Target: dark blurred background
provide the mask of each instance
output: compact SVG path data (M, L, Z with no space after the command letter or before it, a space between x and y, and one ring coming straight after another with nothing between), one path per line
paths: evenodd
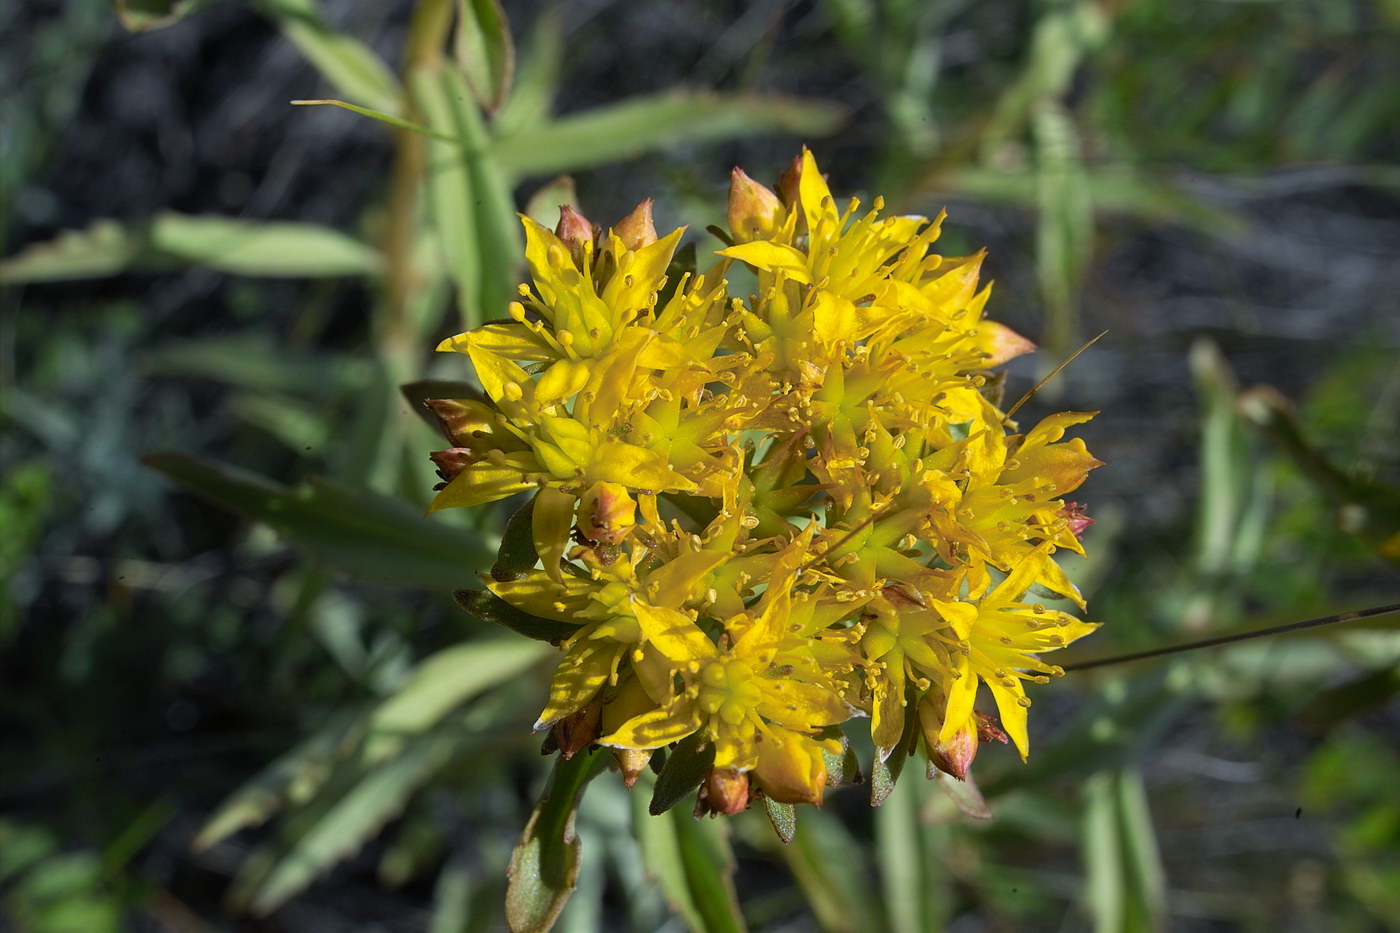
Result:
M503 515L442 519L440 537L354 535L352 504L410 530L432 487L426 452L439 445L395 387L417 378L468 379L461 363L430 356L435 341L501 312L481 297L520 274L485 246L493 218L449 202L430 146L424 212L396 195L389 176L410 145L375 121L333 108L291 108L292 98L386 98L369 50L400 72L413 4L338 0L170 4L24 1L0 8L0 368L0 552L3 762L0 796L0 928L20 930L495 930L502 864L545 774L526 733L548 671L481 689L427 730L423 758L350 756L358 722L405 687L419 658L491 636L445 596L483 566ZM498 186L519 209L564 169L587 216L606 225L652 196L661 228L687 222L703 254L722 215L730 165L769 183L806 142L840 194L884 195L895 212L948 213L942 252L990 249L991 313L1043 347L1010 367L1013 398L1097 332L1109 333L1042 390L1025 411L1103 410L1081 433L1105 466L1079 494L1097 521L1080 579L1104 631L1078 648L1080 658L1395 601L1400 430L1400 7L1392 0L1036 2L577 0L506 4L519 55L515 95L488 125ZM899 804L926 829L918 884L901 890L899 841L854 791L836 791L811 835L866 885L815 884L744 822L735 830L740 898L755 930L1400 930L1400 805L1396 801L1400 633L1378 620L1158 663L1073 675L1036 699L1030 769L992 750L982 779L998 819L975 827L924 796ZM570 930L682 928L644 882L621 791L611 789L581 814L590 864L563 922ZM480 280L466 278L447 234L456 210L475 217ZM415 217L415 278L384 244L401 216ZM552 121L658 99L636 119L582 125ZM897 904L915 893L937 905L913 916ZM393 564L404 537L420 548Z

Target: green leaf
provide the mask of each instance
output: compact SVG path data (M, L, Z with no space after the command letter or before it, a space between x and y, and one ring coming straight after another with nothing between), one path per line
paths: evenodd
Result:
M579 802L588 782L604 769L611 755L603 750L594 750L569 759L557 758L549 785L537 804L511 857L506 902L507 921L512 933L543 933L551 928L573 890L578 873L581 847L574 829L575 818Z
M885 760L881 760L877 751L873 761L871 780L871 807L878 807L891 795L901 774L911 749L916 739L917 719L909 713L914 709L913 700L915 696L911 688L909 692L909 698L911 702L907 702L902 735L896 746Z
M294 794L303 798L314 794L327 777L332 762L350 734L355 721L353 716L343 712L332 717L326 725L265 767L228 797L205 823L192 844L193 851L202 852L241 830L259 826L284 805L288 796Z
M484 565L491 557L481 538L443 523L426 519L401 501L366 490L327 480L317 480L293 489L242 469L176 453L155 453L144 458L145 463L185 489L254 520L268 524L291 543L328 566L359 578L377 579L403 585L449 589L471 575L471 568Z
M740 96L678 91L661 94L636 98L525 129L492 144L497 161L516 177L559 173L636 157L650 151L685 142L715 141L749 135L780 133L816 138L834 132L845 116L837 105L819 101L773 96L749 95Z
M354 853L402 810L409 797L447 761L456 742L452 736L431 736L411 744L405 753L365 772L341 795L322 794L311 807L287 822L282 846L246 862L231 886L230 901L262 916L277 909L335 864Z
M822 752L827 772L827 786L838 786L843 784L860 783L863 779L859 765L859 760L847 737L839 727L833 727L823 731L820 736L823 739L835 738L840 742L842 751L838 753L829 752L824 748Z
M31 245L0 263L0 284L9 285L106 277L129 271L159 271L198 266L241 275L292 278L377 274L381 267L380 253L361 242L329 228L302 223L245 221L233 218L164 213L130 229L112 221L98 220L85 230L64 232L51 241Z
M522 58L513 80L511 92L501 108L496 114L492 125L499 135L508 135L544 122L549 116L551 103L557 89L563 57L563 29L561 17L555 7L545 7L537 17L529 39L526 53Z
M1085 897L1096 931L1120 933L1147 933L1159 929L1164 910L1165 884L1140 776L1136 771L1124 770L1096 774L1083 786L1086 799L1083 823L1083 842L1085 873Z
M208 2L192 2L192 0L111 0L111 4L122 26L131 32L143 32L167 26L178 21L203 6Z
M970 772L963 782L939 770L930 763L929 770L929 777L938 788L947 795L964 814L977 820L991 820L993 814Z
M556 644L577 632L579 627L562 621L533 616L513 606L489 592L461 588L453 591L453 595L461 608L474 617L482 621L500 625L528 638Z
M654 816L665 813L698 788L713 764L715 752L713 743L706 742L702 732L696 732L680 741L668 756L657 779L649 807L649 813Z
M775 802L764 795L762 802L770 823L778 837L785 844L791 844L796 836L797 824L797 817L795 805Z
M257 9L277 24L284 34L328 83L340 93L363 106L381 111L394 111L402 105L403 92L389 67L369 48L354 38L337 32L325 23L315 0L256 0Z
M410 737L425 732L467 701L523 674L553 652L536 641L507 638L462 643L441 650L422 661L398 690L374 709L365 722L366 736L362 752L364 761L373 763L395 754Z
M823 810L809 809L802 814L802 831L791 844L777 847L803 894L821 930L831 933L857 933L862 930L882 930L879 907L872 895L875 891L867 872L866 857L869 847L857 840L838 818Z
M642 796L634 792L633 828L642 848L643 861L661 889L671 909L676 912L689 929L703 933L733 933L744 929L732 880L734 860L728 841L728 823L722 820L696 819L680 808L658 816L641 810ZM644 785L653 780L649 774L643 774L638 791L644 790Z
M461 74L450 67L420 68L409 81L415 97L430 126L437 132L463 140L461 145L429 140L427 185L434 224L446 266L458 289L459 301L468 324L505 315L523 253L523 241L509 184L489 147L487 132Z
M416 133L451 144L460 144L461 140L454 136L434 130L426 126L408 121L388 113L335 99L298 99L290 101L291 106L303 107L328 106L341 108L396 128Z
M454 44L455 59L479 106L490 113L495 113L507 99L514 71L515 50L506 16L498 0L458 0L458 21Z
M533 570L540 559L536 548L533 531L533 519L535 502L534 497L515 512L507 522L496 560L490 571L492 578L498 581L518 580Z

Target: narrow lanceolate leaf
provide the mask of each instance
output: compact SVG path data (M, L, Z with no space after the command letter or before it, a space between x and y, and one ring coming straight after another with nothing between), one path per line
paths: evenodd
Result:
M669 906L680 918L688 929L702 933L735 933L744 929L732 880L734 862L728 839L728 824L722 820L696 819L682 807L656 817L640 806L646 783L652 780L649 774L642 774L641 785L634 792L633 828L641 846L644 865L661 889Z
M82 231L65 231L52 240L31 245L0 262L0 284L9 285L107 277L130 271L165 271L198 266L241 275L286 278L323 277L376 274L382 267L381 254L367 245L338 231L312 224L249 221L232 218L165 213L132 227L101 219Z
M514 72L515 51L506 16L498 0L458 0L458 24L454 44L456 61L471 90L476 103L488 112L495 113L508 97Z
M510 187L497 158L490 149L486 130L461 74L450 67L421 68L410 80L415 99L434 132L462 140L460 145L434 139L429 142L427 181L430 209L446 266L457 287L464 318L470 324L505 316L523 247Z
M331 867L356 852L389 821L401 813L409 797L441 767L451 755L454 739L440 735L416 740L405 753L363 773L342 795L323 794L304 811L289 819L283 830L283 844L247 861L231 886L230 901L256 915L265 915L280 907Z
M535 499L531 500L513 514L507 522L495 562L490 571L492 578L498 581L516 580L532 571L539 561L533 531L533 522Z
M269 525L290 542L329 567L355 576L405 585L425 586L447 591L468 577L470 568L490 561L491 554L478 536L443 523L430 521L397 499L332 481L318 480L294 489L236 467L176 453L155 453L143 461L180 486L223 507Z
M243 829L259 826L284 805L291 788L296 787L299 794L311 793L321 786L330 770L330 764L352 729L355 718L342 712L319 730L264 768L226 799L203 826L192 844L192 849L197 852L205 850Z
M343 109L399 129L405 130L450 143L459 144L460 140L453 136L434 130L429 127L406 120L385 112L357 105L337 99L297 99L290 101L291 106L306 107L328 106Z
M123 27L132 32L143 32L171 25L207 3L193 2L189 0L110 0L115 12Z
M734 96L673 91L653 96L641 97L528 128L492 144L498 162L515 176L559 173L635 157L660 148L684 142L712 141L766 133L785 133L815 138L833 132L843 120L843 111L835 105L821 101L771 96Z
M548 787L536 806L512 855L509 868L506 907L507 922L512 933L543 933L551 928L574 888L579 870L580 846L574 827L578 805L587 783L603 769L610 754L600 750L576 755L570 759L558 758Z
M513 606L489 592L464 589L457 589L452 593L459 605L469 614L482 621L500 625L529 638L556 644L578 631L578 627L565 622L533 616Z
M715 750L713 744L705 742L701 733L697 732L679 742L667 758L657 779L654 792L648 809L653 816L662 814L674 807L698 788L714 761Z
M534 641L507 638L457 644L429 656L418 665L403 686L374 710L365 723L366 735L362 754L365 761L373 762L394 754L408 738L426 731L437 724L449 713L476 697L523 674L552 652L549 648Z
M338 93L363 106L381 111L394 111L402 104L402 91L388 66L370 49L358 40L334 30L321 17L319 6L314 0L257 0L256 7L277 25L308 61Z

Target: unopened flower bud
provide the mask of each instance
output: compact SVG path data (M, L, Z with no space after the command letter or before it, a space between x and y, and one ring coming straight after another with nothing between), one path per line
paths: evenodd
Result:
M613 228L613 232L617 235L627 249L636 250L656 242L658 237L653 218L653 200L649 198L642 202Z
M931 762L940 770L960 780L965 780L978 750L979 742L976 730L969 727L962 727L948 740L939 741L934 737L935 741L929 745L929 754Z
M626 487L616 483L598 482L588 488L583 495L578 509L578 528L588 540L613 546L621 542L635 524L636 503L631 497Z
M728 202L728 220L730 231L736 242L741 243L753 240L772 238L781 227L786 213L782 203L773 191L751 179L740 167L733 167L731 174L731 183Z
M712 814L734 815L746 809L749 803L750 793L749 774L730 768L712 768L706 778L697 803L697 814L708 812Z
M588 219L568 205L560 205L560 218L555 230L555 234L569 250L576 266L582 269L585 259L584 245L594 240L594 227Z
M1069 529L1076 538L1080 538L1085 530L1091 525L1095 523L1094 519L1088 517L1085 513L1085 507L1082 503L1074 502L1066 502L1057 513L1061 518L1066 519Z
M436 466L438 475L444 484L450 482L468 465L475 460L470 450L461 447L430 453L430 458Z
M480 418L466 399L426 399L422 403L436 418L442 431L450 442L458 446L466 445L474 429L478 426Z
M580 750L590 745L598 737L603 703L595 700L574 713L557 721L552 728L555 742L562 757L567 760Z
M930 763L939 770L961 781L965 780L978 750L980 738L980 723L976 716L970 716L952 735L945 739L941 738L947 701L941 691L931 690L921 698L918 708L919 726L923 736Z
M800 154L795 156L789 167L780 174L776 193L784 205L790 208L799 203L799 186L802 167L802 158Z
M626 789L631 789L636 783L643 771L647 768L654 753L652 750L624 749L613 749L613 754L623 775L623 782Z

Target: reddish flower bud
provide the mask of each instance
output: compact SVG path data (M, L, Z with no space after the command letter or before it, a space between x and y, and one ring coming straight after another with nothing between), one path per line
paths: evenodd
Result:
M436 417L443 432L449 441L455 445L460 446L467 444L473 430L478 426L480 419L479 415L465 399L425 399L422 404Z
M653 200L649 198L643 201L614 227L613 231L629 250L636 250L656 242L658 237L653 218Z
M737 814L748 807L750 796L749 774L733 769L712 768L702 786L697 806L697 814L705 813L731 815Z
M799 203L799 185L802 168L802 158L800 154L795 156L789 167L780 174L777 189L777 194L783 204L790 209Z
M552 728L554 739L561 755L566 760L571 758L580 750L592 744L599 734L602 706L601 701L593 701L576 712L557 721Z
M1096 522L1084 513L1085 505L1077 502L1069 502L1064 504L1057 514L1067 521L1069 529L1076 538L1080 538L1085 530Z
M429 454L437 469L437 473L444 483L449 483L468 465L475 460L470 450L461 447L435 452Z
M978 750L979 742L978 730L968 727L960 728L949 740L936 742L929 747L930 760L938 769L960 780L965 780Z
M585 244L592 242L595 237L594 226L588 219L568 205L560 205L560 218L555 230L555 234L569 250L576 266L582 269L585 261Z
M750 178L741 168L735 166L732 170L727 214L730 231L736 242L741 243L759 239L771 239L781 227L786 214L782 203L774 192Z

